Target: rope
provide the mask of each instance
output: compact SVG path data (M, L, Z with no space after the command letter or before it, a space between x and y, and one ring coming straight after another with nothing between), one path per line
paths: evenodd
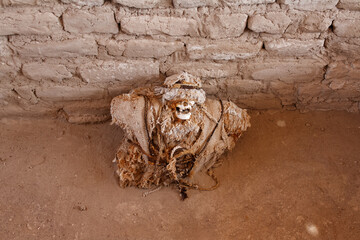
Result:
M208 188L202 187L196 184L192 184L184 181L183 179L181 183L179 181L179 186L187 187L195 189L202 191L211 191L217 188L218 188L219 184L220 184L212 169L208 169L207 174L207 175L211 177L215 183L214 185ZM220 98L219 101L221 105L221 114L214 128L211 133L207 138L203 146L199 152L195 154L195 159L204 151L213 135L217 128L223 116L224 110L223 102ZM208 116L209 119L213 121L214 118L206 111L203 112Z
M186 182L185 180L180 180L182 181L177 184L182 187L187 187L198 190L203 191L210 191L214 190L219 187L220 183L214 173L210 168L207 172L207 175L211 177L215 183L214 185L208 188L199 186L198 184L194 184Z
M147 96L143 95L144 99L144 112L143 116L145 124L145 129L148 141L149 154L144 151L141 146L133 142L129 142L139 148L142 153L148 157L151 164L155 164L157 166L164 164L160 164L159 159L160 156L153 156L151 149L151 138L148 127L148 118L149 100ZM195 160L205 150L207 146L214 134L223 116L224 108L222 100L219 100L221 107L221 113L219 119L217 120L210 115L205 108L202 107L200 108L210 120L216 123L212 131L206 139L204 144L201 148L199 152L195 154ZM215 183L213 186L208 188L202 187L196 184L192 184L187 182L183 179L177 182L179 187L187 187L195 189L202 191L210 191L215 189L219 186L219 182L217 178L211 169L207 170L207 175L211 177ZM171 153L171 158L173 158L174 153L180 146L174 148ZM167 169L174 175L175 179L177 178L176 173L173 173L174 169ZM160 189L156 189L144 194L145 196ZM178 155L182 155L185 153L182 153L175 156L174 160L181 156Z
M148 113L148 104L149 100L147 96L143 95L144 99L144 116L143 114L145 124L145 128L148 141L148 147L150 155L152 156L151 149L151 144L149 131L148 126L148 117L147 119Z
M213 135L219 124L223 116L224 108L222 100L219 100L219 101L221 105L221 114L213 130L209 136L207 138L203 146L199 152L195 154L196 159L203 151L204 151ZM209 118L210 120L212 119L210 118Z

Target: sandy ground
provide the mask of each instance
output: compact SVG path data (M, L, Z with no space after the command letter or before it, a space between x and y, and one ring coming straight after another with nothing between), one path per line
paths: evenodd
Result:
M176 190L167 187L144 198L144 190L132 188L122 189L118 187L114 174L114 168L111 162L122 136L122 130L108 123L92 125L74 125L58 120L20 120L2 119L0 126L0 239L196 239L360 239L360 115L341 112L314 112L303 114L296 112L252 112L252 127L237 144L234 151L225 155L223 165L215 171L220 181L220 187L214 191L206 192L190 190L188 199L181 201Z

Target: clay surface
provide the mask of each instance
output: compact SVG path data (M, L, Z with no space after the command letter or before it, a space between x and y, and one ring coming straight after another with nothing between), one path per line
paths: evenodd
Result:
M114 168L111 161L122 138L122 130L108 123L93 125L76 125L54 120L18 120L4 119L0 121L0 235L2 239L145 239L185 239L340 239L357 240L360 233L360 164L359 160L360 124L359 115L342 112L313 112L302 114L295 112L251 112L252 126L239 141L233 151L224 157L222 166L216 169L216 174L221 181L218 190L207 192L190 190L188 199L181 201L171 188L164 188L144 198L142 194L147 191L135 188L120 189L114 175Z

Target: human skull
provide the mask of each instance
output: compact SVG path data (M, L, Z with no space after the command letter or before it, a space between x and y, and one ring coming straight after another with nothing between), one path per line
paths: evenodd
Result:
M180 101L175 104L175 115L178 119L183 120L189 120L191 116L191 110L193 106L196 103L193 101L182 100L184 101Z

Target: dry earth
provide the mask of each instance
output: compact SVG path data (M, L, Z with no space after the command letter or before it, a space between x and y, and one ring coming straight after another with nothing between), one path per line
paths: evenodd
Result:
M122 136L122 130L108 123L93 125L72 125L60 120L12 119L3 119L0 123L0 239L194 239L360 239L360 115L341 112L313 112L302 114L295 112L252 112L252 127L238 143L234 151L225 156L223 165L215 171L222 184L217 190L209 192L189 191L189 198L182 202L174 189L165 188L144 198L141 194L146 191L134 188L120 189L113 174L114 169L111 162Z

